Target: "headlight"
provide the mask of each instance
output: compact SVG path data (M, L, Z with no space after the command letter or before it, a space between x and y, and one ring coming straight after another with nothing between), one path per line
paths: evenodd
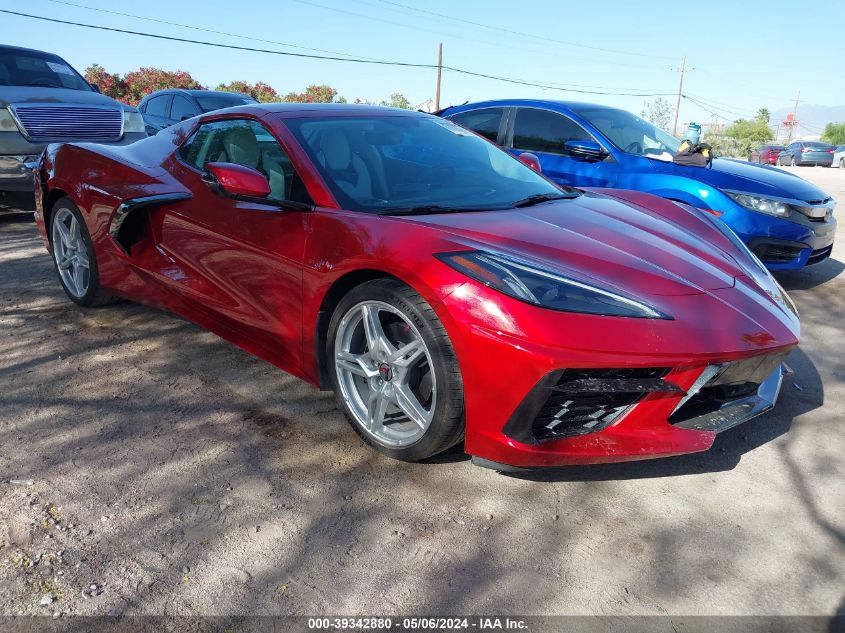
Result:
M145 132L145 126L144 121L140 113L124 110L124 133L134 133Z
M521 301L555 310L598 315L625 317L667 319L673 318L644 303L602 288L562 276L552 272L536 268L532 265L504 255L480 251L438 254L438 259L479 282Z
M740 205L748 209L773 216L782 217L787 217L791 214L789 205L781 201L745 193L725 191L724 193Z
M0 108L0 132L20 132L11 114L8 109L4 108Z

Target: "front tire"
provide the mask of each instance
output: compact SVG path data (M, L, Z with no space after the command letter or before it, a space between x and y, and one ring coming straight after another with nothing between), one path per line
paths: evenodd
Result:
M414 290L397 280L377 279L357 286L342 299L331 319L327 341L327 355L331 380L338 402L358 435L373 448L391 457L404 461L420 461L441 452L460 442L464 434L464 403L462 379L454 350L445 329L429 304Z
M55 268L61 284L65 292L72 301L81 306L90 307L104 305L115 301L115 297L106 291L100 286L95 252L88 229L80 211L69 198L60 198L53 207L50 224L50 236Z

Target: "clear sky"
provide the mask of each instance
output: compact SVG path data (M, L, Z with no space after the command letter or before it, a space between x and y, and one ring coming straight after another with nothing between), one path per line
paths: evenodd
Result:
M182 37L286 51L325 54L305 49L321 49L346 55L422 63L435 63L438 42L444 43L444 64L489 74L598 92L677 92L681 56L688 56L684 91L708 102L725 119L753 116L758 108L790 108L799 89L802 103L845 105L845 86L840 28L845 22L845 3L840 0L815 2L755 1L664 2L603 0L584 1L416 0L241 0L237 1L151 0L130 3L101 0L0 0L0 8L56 18ZM307 84L330 84L348 99L380 100L400 91L415 105L435 96L434 70L376 66L233 51L103 32L0 14L0 42L57 52L81 71L95 61L111 72L125 72L146 66L186 70L206 86L236 79L267 82L281 93L303 90ZM492 98L535 97L608 103L639 112L648 97L581 94L512 84L444 72L441 105ZM681 105L681 121L711 122L713 114L686 100ZM96 11L91 7L189 25L194 29ZM674 107L675 96L666 96ZM197 30L223 31L230 35Z

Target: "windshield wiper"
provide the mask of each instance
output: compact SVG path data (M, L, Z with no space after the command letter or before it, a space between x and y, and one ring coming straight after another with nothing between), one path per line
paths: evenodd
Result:
M426 205L422 206L417 206L402 208L395 208L379 211L378 215L404 216L455 213L478 211L484 211L484 208L461 207L449 207L437 205Z
M552 200L577 198L579 194L553 193L545 193L543 194L536 194L517 201L511 205L514 208L522 208L535 205Z

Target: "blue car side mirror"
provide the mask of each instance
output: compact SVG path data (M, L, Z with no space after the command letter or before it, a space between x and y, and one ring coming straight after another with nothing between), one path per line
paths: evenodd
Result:
M578 140L576 141L568 141L564 143L566 153L578 159L588 161L602 161L608 154L600 144L594 141Z

